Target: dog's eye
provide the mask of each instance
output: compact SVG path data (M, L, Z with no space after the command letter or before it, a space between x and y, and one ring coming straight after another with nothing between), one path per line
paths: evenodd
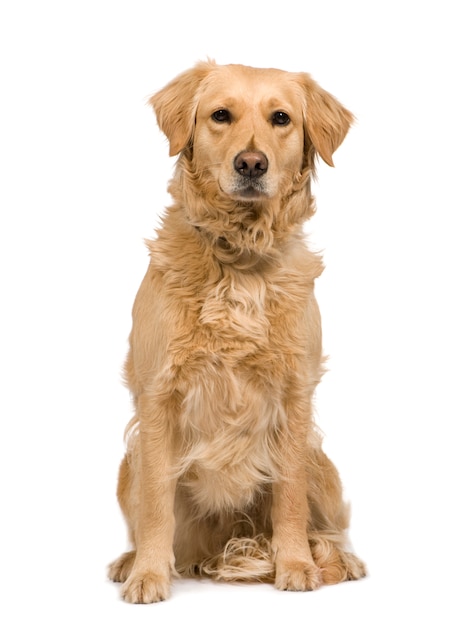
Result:
M289 124L290 120L290 118L288 114L282 111L278 111L273 114L272 119L272 124L275 125L285 126Z
M230 115L229 111L224 109L222 109L215 111L211 116L213 120L219 123L231 122L230 121Z

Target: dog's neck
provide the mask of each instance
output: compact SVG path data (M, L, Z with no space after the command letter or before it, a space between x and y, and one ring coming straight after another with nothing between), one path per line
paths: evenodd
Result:
M253 266L263 260L277 259L289 240L299 236L304 222L313 215L315 208L314 201L310 189L310 173L308 169L303 172L286 195L258 201L239 201L225 195L214 185L213 192L205 195L198 193L193 176L189 175L189 170L178 163L175 177L171 180L168 190L175 201L174 209L182 212L184 219L190 224L206 246L210 246L214 254L220 262L236 264L244 266ZM211 181L207 187L212 188Z
M225 236L220 235L216 236L201 226L195 225L191 225L204 245L210 248L214 257L221 263L225 265L231 265L236 269L253 269L258 266L262 266L272 261L276 261L279 256L279 250L273 244L266 249L258 249L246 246L232 244Z

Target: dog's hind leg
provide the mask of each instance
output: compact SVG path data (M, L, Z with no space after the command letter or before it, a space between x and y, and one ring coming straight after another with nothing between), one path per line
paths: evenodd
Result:
M341 482L336 468L321 449L318 447L314 449L309 468L309 491L308 496L311 513L311 520L309 532L309 542L313 558L315 562L321 570L323 582L329 584L358 579L366 575L365 565L359 558L347 550L347 539L346 532L349 522L349 507L343 500Z

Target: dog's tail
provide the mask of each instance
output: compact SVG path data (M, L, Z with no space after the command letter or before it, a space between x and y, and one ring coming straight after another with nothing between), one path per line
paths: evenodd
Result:
M221 553L205 558L198 564L194 564L190 567L179 569L179 574L186 576L206 576L223 581L257 582L274 583L275 579L275 571L274 558L271 546L271 540L264 534L259 534L253 537L232 537L226 544ZM325 584L333 584L347 580L352 580L360 578L366 575L365 566L355 555L345 549L343 537L340 533L327 531L326 532L312 531L309 535L309 544L314 562L322 569L322 577Z
M261 534L254 537L232 537L226 544L222 552L213 556L205 558L201 563L192 566L191 570L178 572L185 576L208 576L214 579L223 581L274 582L275 571L271 547L271 542L265 535Z

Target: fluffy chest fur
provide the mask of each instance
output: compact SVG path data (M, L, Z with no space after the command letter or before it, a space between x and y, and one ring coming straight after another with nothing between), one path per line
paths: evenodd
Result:
M202 244L199 233L188 230L179 237L164 237L151 244L151 270L158 289L162 308L159 314L160 327L156 332L161 374L158 385L171 387L178 398L179 460L177 472L199 509L212 512L230 507L242 508L252 500L258 488L275 479L278 473L278 438L287 425L284 397L295 381L311 394L320 374L320 323L313 293L313 279L321 270L320 260L308 252L298 237L276 258L243 268L222 262ZM308 360L307 344L312 344L314 359ZM176 258L176 249L182 254Z

